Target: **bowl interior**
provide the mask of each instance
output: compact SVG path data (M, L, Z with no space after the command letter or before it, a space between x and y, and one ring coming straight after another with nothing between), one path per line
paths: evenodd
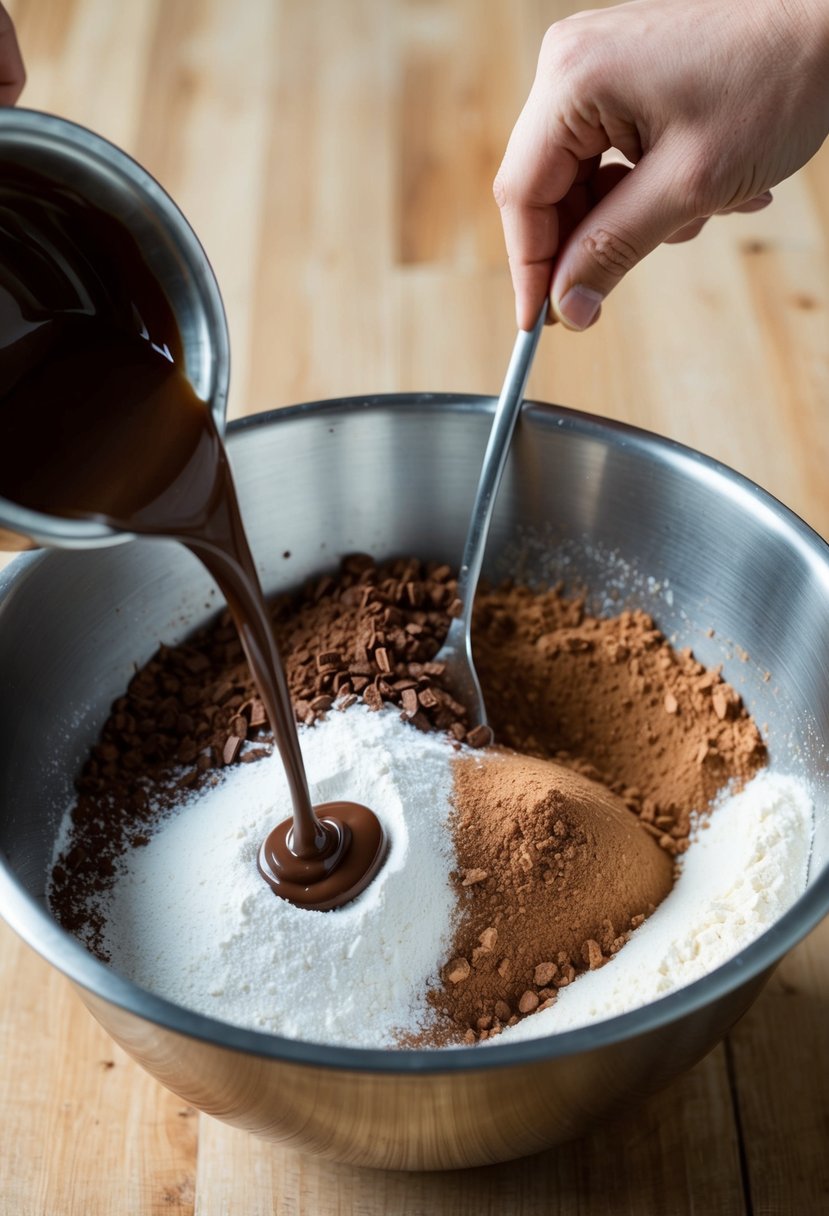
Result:
M644 607L677 646L689 645L706 665L721 664L765 732L775 767L806 777L814 792L817 822L809 891L768 946L743 956L759 970L780 955L829 909L829 815L825 805L829 763L829 549L805 525L750 482L692 451L639 431L551 406L528 405L523 413L495 514L485 575L493 579L509 574L535 581L589 588L594 609L609 613L626 606ZM117 695L162 640L173 644L217 610L220 600L205 572L186 551L168 542L142 541L110 548L23 556L0 576L0 852L4 870L0 909L33 945L93 989L100 964L78 976L72 944L42 913L46 875L60 818L72 795L72 779ZM244 515L267 591L287 590L357 549L381 557L408 553L457 564L491 417L492 400L452 396L404 395L295 407L232 425L230 447Z

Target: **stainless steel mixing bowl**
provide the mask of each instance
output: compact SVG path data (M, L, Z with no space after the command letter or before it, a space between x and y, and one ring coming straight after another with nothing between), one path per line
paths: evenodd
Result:
M72 979L90 1010L122 1046L182 1099L223 1120L293 1146L362 1165L407 1169L465 1166L505 1160L578 1135L598 1119L664 1085L708 1051L752 1002L775 963L829 911L829 826L825 782L829 766L829 548L804 524L755 485L693 451L640 431L550 406L525 406L499 501L490 542L490 575L519 568L525 576L588 583L602 607L625 602L645 606L677 644L691 644L704 662L721 661L767 733L775 764L809 779L816 797L817 833L808 891L776 925L740 955L702 980L638 1011L550 1039L436 1053L344 1049L294 1042L212 1021L148 994L98 962L55 924L44 905L44 882L58 820L71 795L71 780L115 697L162 639L174 642L207 616L209 580L189 554L169 543L143 542L86 552L25 555L0 576L0 911L31 946ZM289 588L355 549L457 561L494 402L457 396L398 396L303 405L233 424L230 445L246 519L268 590ZM731 639L750 653L743 662L720 639Z

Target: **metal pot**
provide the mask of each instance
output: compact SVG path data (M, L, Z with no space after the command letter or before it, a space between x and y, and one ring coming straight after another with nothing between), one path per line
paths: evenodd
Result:
M506 1160L579 1135L596 1121L664 1085L710 1050L753 1000L775 963L829 911L829 816L825 798L829 721L829 548L797 518L756 486L698 453L640 431L552 406L528 404L523 412L492 527L488 572L589 585L598 608L632 604L647 608L677 645L689 644L705 663L720 662L767 732L775 764L807 778L814 789L818 823L808 891L779 922L739 956L683 990L627 1015L542 1040L436 1052L343 1049L296 1042L223 1024L177 1007L142 990L100 963L53 921L44 904L44 885L57 823L71 796L71 780L116 696L161 640L174 643L205 618L211 584L194 558L165 541L69 553L20 556L0 578L0 851L0 911L30 945L72 979L88 1007L114 1038L164 1084L201 1110L263 1136L358 1165L403 1169L449 1168ZM355 549L458 561L494 402L459 396L396 395L293 407L231 425L229 443L244 513L268 590L288 589ZM733 658L721 639L732 639L750 653L749 663Z
M0 174L4 166L22 165L39 173L61 188L69 189L124 223L168 300L179 327L186 373L198 396L210 405L221 434L224 430L229 378L229 336L221 297L210 263L186 219L155 179L121 149L85 128L58 117L33 110L4 108L0 130ZM27 509L0 496L0 551L28 548L34 543L73 548L122 543L131 536L90 520L62 518Z

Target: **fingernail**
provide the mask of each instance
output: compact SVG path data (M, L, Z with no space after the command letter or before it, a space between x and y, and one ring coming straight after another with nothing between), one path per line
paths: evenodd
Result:
M603 295L597 291L581 285L575 285L567 291L558 306L557 311L562 320L567 327L579 331L586 329L595 318L603 302Z

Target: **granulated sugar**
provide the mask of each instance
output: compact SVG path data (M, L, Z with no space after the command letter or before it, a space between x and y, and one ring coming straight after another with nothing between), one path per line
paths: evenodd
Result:
M670 993L706 975L756 939L790 907L805 889L813 828L812 803L800 781L765 770L739 793L723 800L703 822L681 863L681 873L672 891L652 915L632 936L623 950L599 970L588 972L559 993L555 1005L505 1030L498 1041L536 1038L572 1029L633 1010Z
M378 1047L393 1045L395 1029L423 1028L432 1017L425 999L448 941L455 901L449 878L454 856L446 821L450 810L452 746L445 738L403 727L396 711L373 713L356 704L344 713L334 713L300 735L314 803L347 798L373 808L392 842L388 859L368 891L344 908L324 913L300 909L275 896L258 875L255 858L262 840L275 823L289 814L287 785L277 758L230 768L214 788L203 791L160 823L147 845L130 851L102 910L107 921L102 943L115 967L141 985L181 1005L228 1022L310 1041Z

